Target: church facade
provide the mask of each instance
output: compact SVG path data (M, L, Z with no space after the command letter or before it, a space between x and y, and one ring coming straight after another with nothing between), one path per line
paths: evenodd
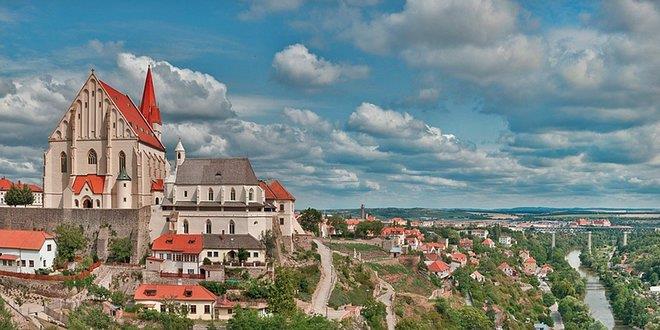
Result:
M49 137L49 144L44 156L44 181L43 206L47 208L84 208L121 209L140 208L148 205L159 204L163 197L164 189L163 179L168 175L169 167L165 154L165 148L161 141L162 124L160 112L156 100L151 71L148 67L140 108L136 106L128 95L114 88L97 77L93 70Z

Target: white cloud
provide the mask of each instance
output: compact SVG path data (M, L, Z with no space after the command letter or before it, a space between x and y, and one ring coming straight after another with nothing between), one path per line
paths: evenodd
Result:
M350 116L348 122L350 127L358 131L367 133L378 136L391 137L407 137L417 135L426 129L426 124L416 119L411 115L407 113L402 113L390 110L383 109L376 105L369 103L362 103Z
M332 129L332 125L327 121L318 116L317 114L309 110L305 109L299 109L287 107L284 110L285 116L295 124L303 127L310 130L330 131Z
M275 54L272 64L274 69L276 78L283 83L308 89L312 89L331 85L341 81L366 77L369 72L368 67L359 65L337 64L332 63L312 53L303 44L294 44Z
M221 119L230 118L236 115L227 96L227 87L212 76L201 72L175 66L166 61L156 60L146 56L138 56L128 53L119 53L117 63L122 77L127 77L131 80L130 89L142 91L148 65L151 65L157 97L161 111L176 118L197 119Z
M467 183L440 177L428 176L414 175L398 174L396 175L389 175L387 178L392 181L406 183L418 184L422 184L436 186L441 186L453 188L467 188Z
M255 19L260 18L268 14L272 13L288 11L295 10L304 4L305 0L249 0L249 9L239 15L239 18L244 19Z

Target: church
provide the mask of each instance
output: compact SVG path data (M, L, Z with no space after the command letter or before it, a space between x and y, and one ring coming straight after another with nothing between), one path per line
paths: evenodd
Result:
M142 99L139 108L126 93L118 90L99 78L93 70L49 137L48 148L44 155L44 179L43 206L47 208L134 209L161 203L164 192L164 178L168 175L169 165L165 155L165 148L161 140L162 128L161 114L156 99L150 66L147 70Z

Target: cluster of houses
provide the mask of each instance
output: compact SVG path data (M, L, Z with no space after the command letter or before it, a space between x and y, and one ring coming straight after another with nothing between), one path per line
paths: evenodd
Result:
M42 207L43 203L43 188L40 186L35 184L23 183L20 181L14 182L4 177L0 178L0 207L9 207L5 199L6 193L14 186L21 189L25 186L29 188L32 193L34 197L32 204L25 206L30 207Z

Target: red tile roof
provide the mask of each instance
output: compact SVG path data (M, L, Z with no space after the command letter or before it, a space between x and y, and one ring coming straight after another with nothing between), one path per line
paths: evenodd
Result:
M154 191L164 191L164 180L162 179L157 179L152 181L151 189L152 193Z
M140 111L150 124L159 123L157 124L162 124L159 108L157 104L153 83L150 65L147 71L143 93L140 107Z
M151 126L137 108L128 95L124 94L102 81L100 81L101 85L108 94L138 136L139 141L160 151L165 151L165 148L155 135Z
M214 294L205 288L199 285L177 285L155 284L142 284L135 290L134 299L137 301L143 300L160 301L164 300L187 301L214 301L218 298Z
M346 222L346 224L350 226L351 225L357 225L362 221L359 219L347 219Z
M17 260L18 258L18 256L17 255L7 254L0 254L0 260L11 261Z
M271 180L267 182L263 180L259 182L261 188L265 191L266 195L266 200L288 200L295 201L295 197L290 193L288 191L278 180Z
M404 235L405 233L405 228L401 227L384 227L381 232L381 236L386 237L392 235Z
M54 239L54 236L43 231L14 230L0 229L0 248L32 250L40 250L46 239Z
M535 264L536 262L536 260L532 257L527 258L524 262L526 264L533 264L531 263Z
M0 191L5 191L9 190L14 183L10 180L5 178L6 177L2 177L1 179L0 177ZM28 183L27 185L33 193L34 192L43 192L43 189L39 186L35 184L30 184ZM24 184L19 181L15 184L18 188L22 188Z
M203 235L199 234L165 234L160 236L155 240L153 242L152 247L152 251L170 251L194 254L199 254L203 248Z
M452 260L455 261L462 262L467 261L467 257L466 255L462 253L456 252L457 253L452 253L451 256Z
M82 175L76 176L73 184L72 189L75 194L79 194L87 183L94 194L102 194L104 190L105 176L99 175L90 174L88 175Z
M428 270L435 273L438 272L442 272L447 271L451 268L445 262L438 260L436 261L435 261L428 266Z

